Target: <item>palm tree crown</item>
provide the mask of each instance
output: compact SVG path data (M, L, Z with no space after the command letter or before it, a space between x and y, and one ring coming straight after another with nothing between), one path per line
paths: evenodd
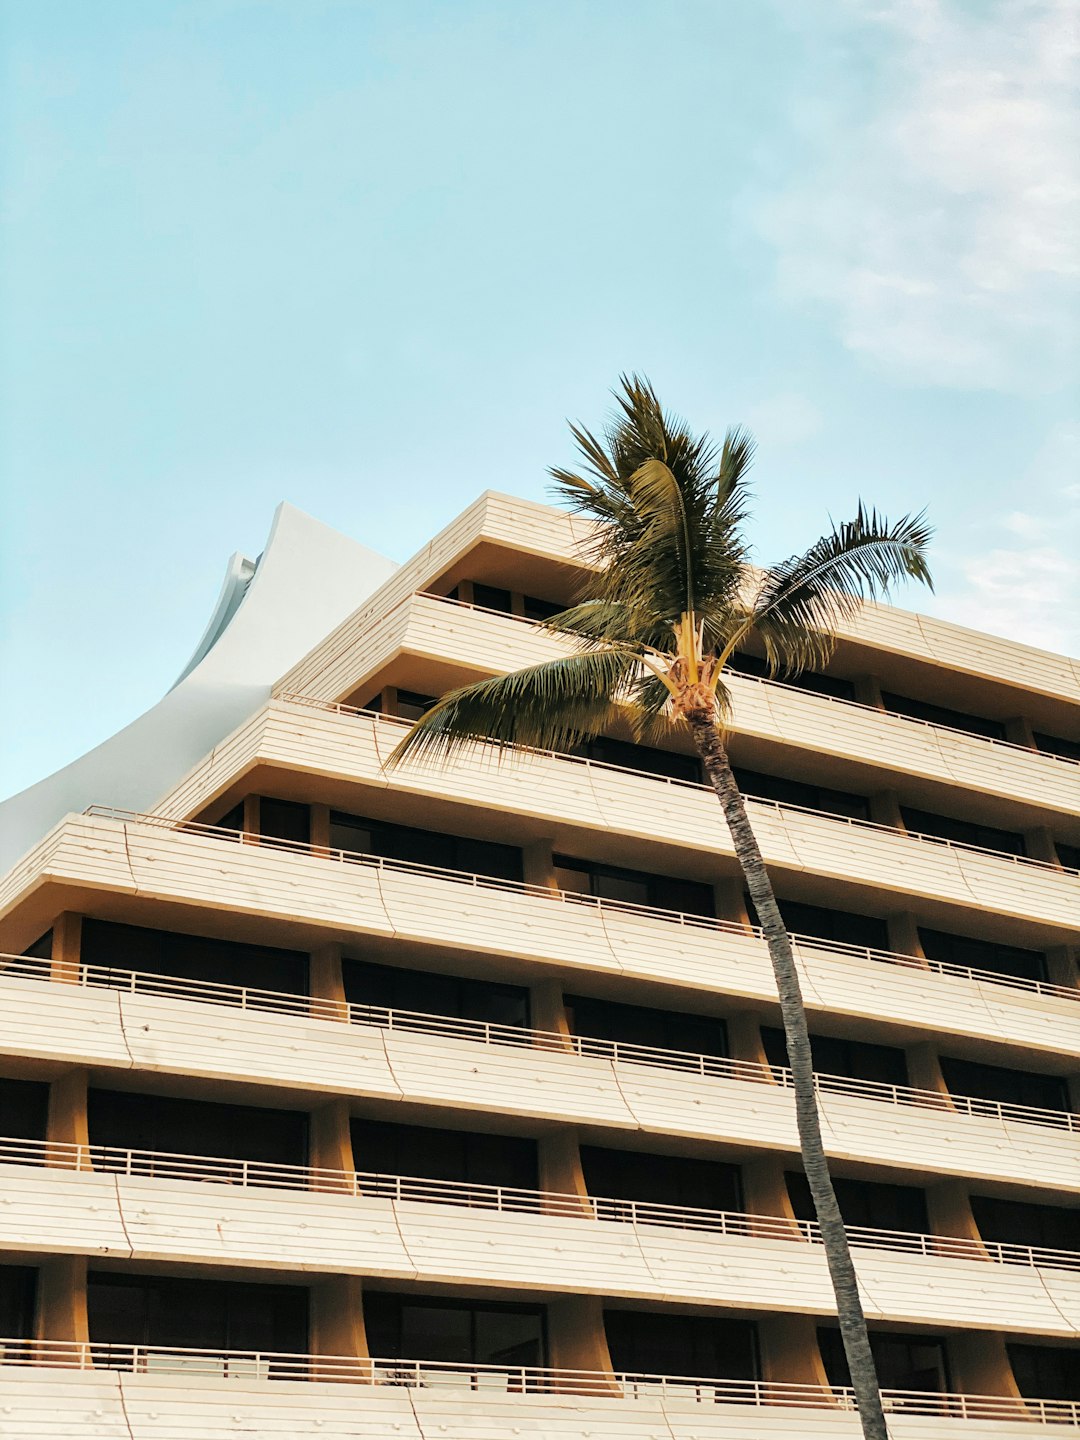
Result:
M803 1166L815 1204L864 1440L887 1440L887 1430L855 1269L828 1168L819 1117L809 1035L793 949L727 753L725 727L731 710L724 672L738 646L754 634L763 647L771 675L792 675L828 661L838 626L866 599L886 594L895 582L909 578L930 585L926 554L931 532L923 514L890 522L859 504L855 517L819 538L802 554L760 571L752 566L744 533L753 445L745 431L731 431L719 447L664 411L649 381L634 376L622 378L617 412L602 441L582 427L571 427L583 462L581 472L555 469L555 490L570 507L593 523L584 551L585 575L576 604L543 623L571 641L571 654L452 691L432 705L396 748L388 763L395 766L408 756L446 757L478 740L563 751L623 720L639 740L687 727L721 805L772 962L785 1034Z

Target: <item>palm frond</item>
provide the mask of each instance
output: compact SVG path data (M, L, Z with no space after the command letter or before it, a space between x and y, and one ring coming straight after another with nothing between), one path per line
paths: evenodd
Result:
M874 509L866 510L860 502L856 517L833 528L803 552L766 571L749 609L747 620L761 638L773 673L791 673L826 662L833 648L832 632L839 623L852 617L861 601L884 597L898 581L913 579L933 587L925 552L933 532L923 512L891 523Z
M394 750L386 763L392 769L407 758L449 758L476 740L487 740L542 750L564 750L613 723L618 714L618 700L637 667L633 654L607 648L531 666L509 675L486 680L449 692L421 717Z

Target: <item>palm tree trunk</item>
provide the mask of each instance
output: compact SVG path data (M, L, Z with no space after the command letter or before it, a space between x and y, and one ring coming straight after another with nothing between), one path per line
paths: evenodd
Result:
M715 718L711 711L693 710L685 713L708 778L719 797L745 879L765 936L777 986L787 1044L803 1165L815 1206L833 1288L843 1343L857 1403L864 1440L888 1440L878 1381L846 1232L829 1173L820 1127L809 1037L802 995L790 941Z

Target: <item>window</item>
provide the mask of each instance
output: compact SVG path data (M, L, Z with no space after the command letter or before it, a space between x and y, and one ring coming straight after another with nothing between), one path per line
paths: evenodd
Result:
M614 1369L617 1373L671 1375L681 1375L719 1380L755 1380L759 1374L757 1328L752 1322L700 1316L644 1311L609 1309L604 1312L605 1331Z
M930 1233L925 1191L916 1187L864 1181L833 1176L833 1184L843 1219L847 1225L877 1229L922 1234ZM785 1177L794 1215L798 1220L815 1221L816 1213L808 1181L802 1172L787 1172Z
M728 661L728 667L736 672L761 678L772 678L778 683L848 701L854 701L856 697L854 684L849 680L815 671L804 671L796 677L770 676L768 664L763 658L746 652L736 651Z
M793 935L802 935L827 941L884 950L889 950L888 928L885 921L876 917L840 911L784 899L778 902L784 924ZM751 897L747 892L744 897L748 915L754 924L760 923Z
M697 783L701 783L701 766L696 757L662 749L602 737L598 737L583 743L570 753L609 765Z
M1080 760L1080 740L1075 740L1054 736L1043 732L1035 731L1033 735L1036 747L1043 752L1075 760Z
M0 1078L0 1135L14 1139L45 1140L48 1107L49 1087L47 1083L16 1079Z
M529 595L522 595L523 613L525 618L535 621L549 620L552 616L563 613L569 606L560 602L556 602Z
M957 1096L975 1098L1011 1105L1025 1106L1068 1113L1070 1108L1066 1083L1057 1076L1028 1072L941 1056L940 1061L942 1074L949 1092Z
M448 1300L367 1290L364 1297L364 1314L370 1353L377 1358L414 1359L481 1365L543 1366L546 1362L545 1312L541 1306Z
M575 1035L658 1049L673 1050L691 1054L725 1057L729 1054L726 1025L721 1018L704 1015L658 1009L578 996L567 996L565 1000L570 1026Z
M1047 977L1046 956L1040 952L974 939L945 932L919 927L918 934L926 958L935 962L994 972L998 974L1037 981L1045 981Z
M912 1335L870 1330L870 1344L881 1388L935 1393L950 1390L945 1345L941 1337L930 1335ZM840 1387L850 1385L850 1377L839 1328L822 1326L818 1331L819 1348L829 1384Z
M35 1305L37 1281L37 1270L30 1267L5 1264L0 1265L0 1337L17 1340L33 1338L34 1330Z
M894 713L977 735L1000 740L1006 739L1005 725L1000 722L891 692L882 691L882 701L885 709Z
M906 1058L903 1049L830 1036L810 1035L814 1067L819 1074L845 1077L855 1080L905 1086L908 1082ZM785 1066L789 1064L785 1035L783 1029L763 1026L761 1030L762 1042L769 1063L774 1066Z
M1059 863L1067 869L1080 870L1080 845L1071 845L1060 841L1055 844Z
M841 816L864 820L869 818L869 802L866 797L814 784L766 774L740 767L732 767L737 785L745 796L793 805Z
M443 1129L362 1119L352 1119L351 1130L355 1165L359 1171L530 1190L538 1189L537 1143L531 1138Z
M907 831L924 836L1021 856L1026 856L1026 845L1022 834L917 809L901 806L901 818Z
M215 1157L269 1164L300 1165L307 1164L307 1114L297 1110L280 1110L90 1088L88 1098L90 1143L121 1149L148 1150L194 1156Z
M1037 1399L1080 1401L1080 1352L1075 1348L1012 1343L1008 1343L1006 1348L1017 1385L1022 1396Z
M308 994L308 957L307 953L133 926L89 918L83 920L81 950L83 962L103 967L137 971L172 978L250 987L295 995Z
M972 1211L981 1237L987 1241L1080 1252L1080 1209L1009 1200L998 1197L971 1195Z
M90 1271L87 1289L91 1343L301 1353L308 1350L308 1290L301 1286L267 1285L209 1279Z
M242 801L230 809L227 813L215 822L216 828L239 834L244 832L244 805Z
M330 818L330 843L333 848L355 853L375 855L390 859L519 882L522 877L521 851L517 847L450 834L429 831L361 817L341 812L332 812Z
M528 988L451 975L385 966L345 958L343 965L345 997L352 1004L438 1015L487 1023L527 1028L530 1024Z
M473 603L481 608L508 613L512 612L512 592L508 589L473 582Z
M263 796L260 800L260 831L262 836L302 845L310 844L310 807L304 804Z
M592 1196L653 1204L737 1212L743 1209L740 1166L693 1157L663 1155L582 1145L581 1158L587 1191Z
M636 871L556 854L554 858L555 878L560 889L600 898L708 917L715 916L714 896L711 885L669 876Z

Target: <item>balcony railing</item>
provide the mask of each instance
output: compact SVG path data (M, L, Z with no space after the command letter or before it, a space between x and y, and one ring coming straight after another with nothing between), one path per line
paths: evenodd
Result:
M829 705L843 706L872 715L898 719L934 732L940 731L1008 751L1044 758L1076 767L1080 760L999 738L921 718L858 701L804 690L781 681L746 674L740 671L735 673L740 681L766 687L772 691L789 695L794 688L801 695L808 695ZM535 620L425 591L417 591L414 596L404 597L393 609L416 597L495 616L536 630L549 628ZM560 632L549 629L548 633L557 638Z
M1015 865L1080 876L1080 870L1063 866L1057 861L1048 861L915 831L898 829L892 825L757 796L746 795L745 799L752 812L755 806L782 814L799 814L867 831L924 842L959 852L992 857ZM587 757L568 755L562 752L529 748L496 741L475 741L478 747L493 750L504 750L520 756L533 755L618 775L631 775L671 787L678 787L691 791L712 793L712 787L703 783L612 764ZM410 729L413 722L352 706L285 692L274 698L279 702L360 719L404 733ZM101 813L94 806L85 813Z
M74 963L69 965L32 956L0 956L0 976L51 981L58 967L64 982L227 1004L251 1010L267 1010L475 1042L488 1046L516 1046L604 1060L614 1064L642 1065L698 1076L791 1089L794 1080L788 1067L513 1026L489 1022L292 995ZM1080 1114L1013 1104L875 1081L818 1073L814 1076L819 1094L837 1094L891 1104L1027 1124L1080 1133Z
M722 1237L819 1245L823 1243L818 1222L775 1216L445 1180L367 1172L19 1138L0 1138L0 1163L104 1173L159 1180L222 1183L241 1187L326 1192L338 1195L435 1204L519 1214L523 1213L711 1233ZM847 1227L852 1245L937 1259L953 1259L1080 1271L1080 1253L1041 1247L857 1226Z
M690 913L597 897L472 873L264 836L254 832L242 832L208 824L93 804L84 813L90 817L99 817L155 829L199 835L325 859L339 864L354 865L451 881L478 889L489 889L524 894L567 905L576 905L610 913L626 913L685 927L703 928L744 937L748 935L765 944L763 928ZM872 961L924 973L928 971L981 984L1000 985L1038 995L1080 1002L1080 987L1067 986L900 954L896 952L792 933L793 944L804 959L818 951L835 958Z
M214 1380L344 1382L433 1390L541 1398L583 1395L612 1400L663 1402L853 1411L857 1408L851 1388L637 1373L592 1371L546 1367L214 1349L69 1341L0 1339L0 1365L43 1366L80 1370L111 1370L134 1374L201 1376ZM948 1392L885 1390L881 1394L886 1413L960 1420L1005 1421L1080 1426L1080 1402L974 1395Z

